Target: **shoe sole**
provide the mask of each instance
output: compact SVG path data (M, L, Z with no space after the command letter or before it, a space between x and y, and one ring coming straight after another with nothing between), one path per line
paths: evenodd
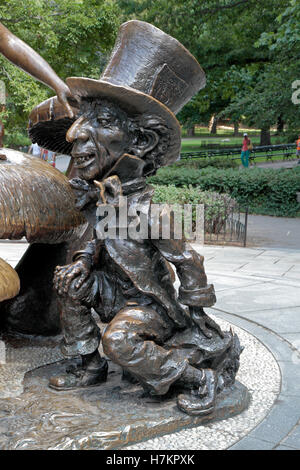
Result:
M79 390L83 390L91 388L97 387L106 382L107 381L103 381L96 384L87 385L87 386L68 387L57 387L53 385L49 384L48 383L48 388L58 391L70 391L70 390L74 391Z

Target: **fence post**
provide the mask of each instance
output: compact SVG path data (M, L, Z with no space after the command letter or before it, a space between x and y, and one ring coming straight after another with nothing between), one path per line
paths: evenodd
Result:
M245 218L245 226L244 237L244 241L243 246L246 247L247 239L247 233L248 217L248 206L246 207Z

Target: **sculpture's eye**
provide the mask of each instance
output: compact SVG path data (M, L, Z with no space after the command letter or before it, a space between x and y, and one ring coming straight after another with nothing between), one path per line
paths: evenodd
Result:
M108 118L102 116L98 116L97 119L98 124L103 127L107 127L111 124L111 120Z

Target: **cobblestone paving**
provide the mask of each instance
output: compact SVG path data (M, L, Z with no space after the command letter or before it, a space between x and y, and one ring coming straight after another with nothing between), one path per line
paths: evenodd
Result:
M139 450L143 449L156 450L222 450L229 447L249 433L258 423L264 419L275 401L280 389L281 376L277 363L268 349L259 341L253 336L241 329L233 326L234 331L238 334L241 342L245 349L241 356L241 363L237 378L242 383L248 388L252 396L252 400L249 408L238 416L222 421L182 431L153 439L134 445L121 449L123 450ZM226 322L215 317L215 319L222 327L222 329L228 329L230 325Z

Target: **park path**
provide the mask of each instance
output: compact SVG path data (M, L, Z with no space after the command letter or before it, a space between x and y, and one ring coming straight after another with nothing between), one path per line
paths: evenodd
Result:
M272 248L300 249L300 218L294 218L276 217L257 215L248 215L247 245L248 247L255 246L255 247L266 246Z

